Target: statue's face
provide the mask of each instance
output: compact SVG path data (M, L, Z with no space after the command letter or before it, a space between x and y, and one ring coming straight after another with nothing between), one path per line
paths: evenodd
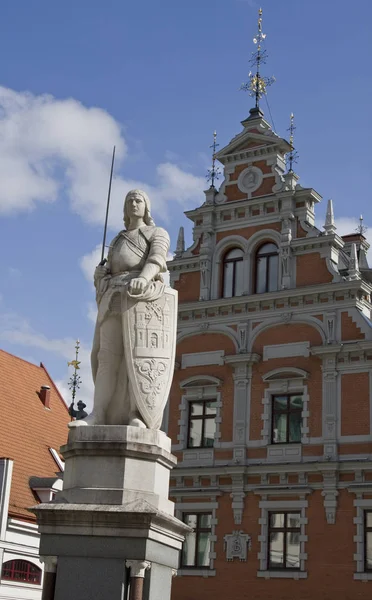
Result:
M127 207L128 215L130 218L134 217L139 218L144 218L146 210L146 204L144 200L140 195L135 194L130 196L127 200Z

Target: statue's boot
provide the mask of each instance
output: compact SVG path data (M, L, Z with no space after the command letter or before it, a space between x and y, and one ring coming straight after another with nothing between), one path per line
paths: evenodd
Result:
M144 422L139 416L137 412L132 412L130 415L129 422L129 426L144 428L147 428L146 424Z

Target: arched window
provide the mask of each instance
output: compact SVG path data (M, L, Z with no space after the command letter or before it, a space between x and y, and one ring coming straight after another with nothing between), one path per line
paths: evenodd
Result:
M40 585L41 583L42 573L41 569L32 563L24 560L17 560L6 561L3 565L1 578L12 581L28 583Z
M255 268L256 280L256 284L255 289L256 293L263 293L278 290L278 268L279 264L278 249L274 243L264 243L258 250L256 254Z
M238 248L233 248L225 254L223 262L223 277L222 294L224 298L235 296L239 296L243 294L243 251Z

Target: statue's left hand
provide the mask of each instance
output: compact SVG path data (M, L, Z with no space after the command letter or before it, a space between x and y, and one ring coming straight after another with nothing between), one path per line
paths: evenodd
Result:
M143 277L138 277L140 278L135 278L130 281L129 288L129 292L132 294L140 294L145 291L146 288L148 284L147 280Z

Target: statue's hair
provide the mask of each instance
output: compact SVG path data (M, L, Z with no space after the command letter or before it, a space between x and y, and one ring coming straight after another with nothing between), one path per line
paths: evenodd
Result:
M124 206L124 223L126 228L128 228L130 222L130 218L128 212L127 206L128 204L128 200L133 196L140 196L144 200L146 208L145 209L144 221L146 225L150 226L154 226L156 224L152 218L151 213L151 208L150 201L148 195L144 191L137 189L133 189L128 192L125 199Z

